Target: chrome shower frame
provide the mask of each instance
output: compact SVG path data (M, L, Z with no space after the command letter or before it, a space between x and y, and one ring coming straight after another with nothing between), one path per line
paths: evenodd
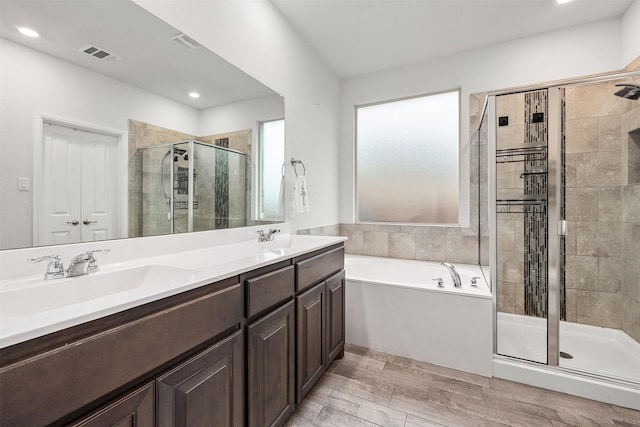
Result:
M484 119L488 120L487 126L488 150L488 195L489 201L488 218L490 226L489 234L490 276L490 284L493 295L493 343L494 355L498 355L497 328L497 237L496 220L497 216L496 205L496 139L497 135L496 96L507 95L547 89L548 93L548 209L549 251L547 333L547 365L562 370L574 371L559 366L560 316L560 280L561 236L566 234L565 219L561 217L561 207L562 187L560 170L561 164L563 98L563 87L581 84L603 82L627 78L640 78L640 71L634 71L587 78L563 80L542 85L535 85L508 90L489 92L485 101L480 122L481 127ZM597 374L583 374L593 376Z

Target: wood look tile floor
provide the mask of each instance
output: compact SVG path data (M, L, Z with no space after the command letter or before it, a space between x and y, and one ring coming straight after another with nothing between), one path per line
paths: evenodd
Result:
M633 410L495 378L489 378L353 346L347 346L344 359L335 361L286 423L287 427L323 426L374 427L479 426L541 426L558 427L575 426L640 427L640 411Z

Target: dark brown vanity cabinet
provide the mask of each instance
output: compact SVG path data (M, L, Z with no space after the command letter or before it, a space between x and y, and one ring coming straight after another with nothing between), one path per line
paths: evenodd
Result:
M299 403L322 375L331 362L338 357L342 357L345 342L344 305L344 271L342 270L296 297L296 315L297 337L296 352L297 360L296 383L296 402Z
M344 354L345 336L345 271L343 270L326 280L326 297L327 301L326 320L326 341L327 363L330 363L337 358L341 358Z
M71 424L72 427L155 427L155 383L151 382L117 400L105 408L90 416Z
M300 402L324 372L327 366L326 353L325 323L327 306L325 282L321 282L296 298L296 313L297 337L296 354L297 358L296 381L297 402Z
M294 368L295 364L294 341L295 326L294 311L294 303L291 301L247 326L247 425L251 427L282 425L293 411L295 407L294 384Z
M243 387L242 374L244 370L242 332L238 331L231 336L214 345L158 378L156 382L158 416L157 427L243 427Z
M276 263L172 296L6 348L0 352L0 427L47 426L101 427L242 427L281 426L335 358L344 352L344 246L340 243Z

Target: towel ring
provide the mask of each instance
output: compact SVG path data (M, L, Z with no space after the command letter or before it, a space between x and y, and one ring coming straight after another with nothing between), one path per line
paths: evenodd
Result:
M293 166L296 177L305 176L306 176L306 169L304 164L301 160L297 160L293 158L291 158L291 165ZM303 171L302 175L299 175L297 171L297 165L299 164L302 166L303 170Z

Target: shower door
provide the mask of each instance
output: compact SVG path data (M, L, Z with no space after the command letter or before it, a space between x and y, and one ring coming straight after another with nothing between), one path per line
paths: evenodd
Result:
M490 182L491 206L495 207L492 232L492 276L496 298L496 353L546 364L557 364L557 350L559 308L556 289L559 289L556 250L558 244L557 223L548 219L558 213L555 173L558 162L558 142L560 90L541 89L533 91L492 96L489 100L488 118L490 124Z
M627 83L632 72L622 78L592 79L554 87L489 96L487 104L491 241L490 250L492 287L495 297L496 316L495 353L577 372L640 386L640 229L640 101L613 96L620 89L615 85Z

